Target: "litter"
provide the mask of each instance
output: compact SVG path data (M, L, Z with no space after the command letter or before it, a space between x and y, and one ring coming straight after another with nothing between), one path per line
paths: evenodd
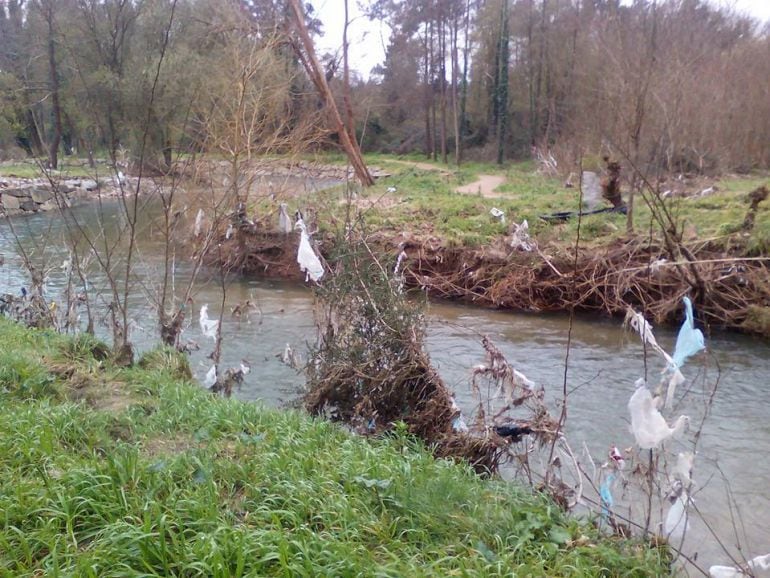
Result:
M490 208L490 213L492 217L497 218L503 225L505 222L505 212L495 207L494 206L491 210Z
M194 227L194 235L196 238L201 236L202 231L203 221L204 217L204 213L203 209L199 209L199 210L196 216Z
M201 307L199 318L199 323L201 331L205 337L209 337L216 340L217 329L219 324L219 320L213 320L208 317L208 305L206 304Z
M670 406L673 401L676 387L685 381L680 369L688 358L705 349L705 344L704 337L700 329L694 328L694 317L692 303L690 299L686 296L682 299L685 307L685 320L682 325L677 337L674 353L670 362L670 367L666 369L672 373L668 386L666 398L666 406Z
M602 507L602 517L606 519L609 517L611 508L613 507L614 503L611 487L616 477L614 473L610 473L606 477L600 487L600 495Z
M705 343L703 333L694 327L694 318L692 302L688 297L684 297L683 301L685 308L685 320L681 327L677 339L673 356L673 361L676 367L681 367L688 358L705 349Z
M208 371L204 379L204 385L208 388L212 388L216 384L217 380L217 370L216 365L212 365Z
M526 425L521 425L513 423L493 427L498 436L510 438L512 442L520 442L522 436L532 434L533 432L532 428Z
M290 218L287 211L287 203L281 203L279 206L279 221L278 225L280 233L288 234L292 232L293 228Z
M622 454L615 445L610 447L609 456L611 463L615 464L618 470L623 470L625 466L625 461Z
M640 379L636 382L637 388L628 403L628 408L631 415L631 430L635 437L637 443L641 449L655 449L663 442L677 435L689 425L689 417L683 415L678 418L673 427L669 427L658 409L649 389L644 385L644 381Z
M311 278L315 283L321 279L324 273L324 268L310 243L310 238L308 234L302 218L298 218L294 228L300 228L300 242L297 257L297 261L300 266L301 271L306 273L306 282Z
M741 578L751 576L758 578L770 576L770 554L762 556L758 556L749 561L747 565L750 572L745 572L737 567L713 565L709 569L709 574L711 578Z
M582 174L581 185L583 200L587 207L591 210L595 209L598 204L602 201L602 191L600 178L597 173L590 171L583 171Z
M668 512L665 520L664 529L666 536L669 541L681 542L689 526L687 510L687 505L690 499L686 491L681 486L679 494L675 499Z
M668 260L664 258L659 258L654 261L649 265L649 269L650 273L656 275L660 272L661 268L667 264Z
M534 244L531 239L528 232L528 223L526 219L521 222L521 224L513 223L511 227L511 239L510 244L512 248L522 250L526 252L530 252L534 249Z
M673 475L674 479L678 480L686 487L690 486L692 483L691 473L694 465L694 454L691 452L683 452L678 454L677 462L673 471Z
M232 236L234 232L234 227L232 223L230 223L227 228L225 236L226 240L229 240Z

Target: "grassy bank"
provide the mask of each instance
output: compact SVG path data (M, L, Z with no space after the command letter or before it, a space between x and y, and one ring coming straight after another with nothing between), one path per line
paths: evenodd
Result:
M536 575L541 576L647 576L667 574L665 551L615 539L599 538L592 528L565 518L552 503L510 484L480 480L465 467L434 459L418 444L400 435L373 442L354 437L334 425L293 412L268 410L252 404L212 397L184 379L186 366L172 355L157 352L144 359L143 367L114 369L89 339L70 340L51 333L27 330L0 319L0 522L0 576L448 576Z

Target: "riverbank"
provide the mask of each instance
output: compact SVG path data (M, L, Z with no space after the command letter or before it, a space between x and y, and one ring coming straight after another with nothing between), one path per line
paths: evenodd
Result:
M678 324L681 320L681 296L690 295L704 325L770 337L770 214L770 202L757 205L751 228L742 227L749 207L747 193L765 182L764 176L672 180L666 202L677 223L681 243L674 252L652 223L651 211L637 198L634 232L628 233L626 215L609 213L583 216L577 253L578 218L548 222L539 217L576 206L578 192L555 179L538 175L530 165L514 165L496 175L496 190L468 193L490 167L471 165L451 172L445 168L376 159L392 175L364 191L324 190L311 195L298 193L277 199L254 199L250 210L258 224L257 232L244 232L246 239L223 239L225 260L247 273L279 278L302 279L296 263L297 236L277 233L277 201L287 202L290 213L301 208L315 234L320 253L331 259L343 234L346 205L350 200L353 214L363 219L371 244L394 261L405 250L404 271L407 284L424 289L433 297L465 302L488 307L530 312L575 310L609 316L623 316L629 306L642 310L656 323Z
M70 178L59 180L52 180L45 178L0 177L0 217L9 217L72 207L73 203L82 200L116 198L120 196L122 191L129 191L129 187L136 187L136 179L121 176L121 179L109 177L93 178Z
M561 514L555 505L512 484L481 480L466 467L434 458L416 442L400 434L372 441L354 437L331 423L311 419L297 412L267 410L260 406L212 396L190 382L185 360L163 352L148 353L135 368L113 368L101 346L85 336L74 339L27 329L0 319L0 397L0 480L0 504L4 513L0 535L0 569L7 575L59 574L114 576L138 573L214 576L272 575L471 575L594 576L598 575L657 576L669 574L665 549L644 547L636 542L599 536L595 530Z

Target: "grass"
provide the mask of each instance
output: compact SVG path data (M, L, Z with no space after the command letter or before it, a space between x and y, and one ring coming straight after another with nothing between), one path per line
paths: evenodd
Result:
M565 517L551 502L512 484L479 479L468 467L433 458L422 446L402 433L371 442L351 435L335 425L299 414L214 397L180 378L180 361L166 351L146 357L141 367L114 368L91 338L70 339L46 332L28 330L0 319L0 397L0 576L514 576L647 576L668 574L666 550L599 536L593 527Z
M508 223L528 220L531 234L542 244L573 245L576 236L577 219L554 225L541 221L540 215L578 208L578 190L564 187L561 179L541 176L532 161L512 163L501 167L495 164L468 162L459 167L429 160L419 155L400 156L373 154L365 156L367 163L389 172L392 176L379 180L373 187L359 192L359 206L374 205L365 216L372 229L385 233L405 232L439 237L447 246L476 247L486 245L507 231ZM718 192L702 199L672 199L668 201L672 211L681 220L686 240L707 239L726 248L739 245L748 256L765 255L770 251L770 202L760 204L754 229L749 236L738 231L747 210L746 193L769 181L767 175L755 174L743 176L725 176L717 181ZM582 221L581 242L587 248L601 246L625 235L626 216L607 214L587 217ZM302 206L314 208L319 227L332 228L341 222L343 187L308 194L308 198L298 199ZM502 175L506 180L494 191L498 196L493 198L455 193L457 187L475 182L481 174ZM32 178L41 175L37 167L32 161L13 164L0 164L0 175ZM650 229L651 213L638 196L635 203L634 223L636 231L646 235ZM85 161L64 158L61 175L71 177L89 175ZM325 154L307 157L315 161L333 164L346 164L343 154ZM255 209L258 215L275 212L275 204L267 199L256 200ZM502 224L488 213L494 207L506 212L506 225ZM397 193L387 193L388 188L396 186Z
M33 158L25 161L5 162L0 164L0 177L26 178L27 179L41 178L45 176L38 163L46 164L47 159L40 159L36 162ZM51 173L59 178L80 178L91 177L95 172L88 167L87 160L68 157L63 157L59 163L59 170ZM103 167L100 172L104 172Z
M395 231L429 232L440 237L450 245L475 246L487 244L495 237L505 232L507 228L489 215L492 206L505 211L507 223L527 220L532 234L542 241L560 244L574 244L577 225L576 218L560 224L550 224L539 219L540 215L568 210L577 211L579 194L576 188L565 188L561 179L545 177L537 173L532 162L513 163L502 169L496 165L472 163L459 168L432 163L436 170L405 165L401 162L394 162L385 156L372 156L368 161L392 172L392 177L383 180L362 194L372 200L387 196L386 189L391 186L397 187L397 201L371 211L368 221L377 228ZM748 207L746 193L769 181L767 175L727 176L717 182L718 192L702 199L670 199L669 206L682 222L686 238L712 239L729 246L742 222ZM626 216L607 214L583 218L581 240L588 247L601 245L626 234ZM770 248L770 203L763 203L759 209L754 230L741 240L749 254L766 254ZM456 187L475 181L480 174L503 175L506 181L495 190L497 198L485 198L478 195L462 195L455 192ZM650 228L651 214L641 198L636 198L634 224L636 230L645 234Z

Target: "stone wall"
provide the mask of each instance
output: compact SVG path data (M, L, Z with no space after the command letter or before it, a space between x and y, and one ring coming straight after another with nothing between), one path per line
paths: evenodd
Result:
M115 187L111 179L102 179L98 181L90 179L72 179L61 182L56 185L59 194L58 199L54 192L54 188L49 181L39 179L0 178L0 217L29 214L56 209L60 205L69 207L75 199L91 196L95 191L107 189L106 194Z

